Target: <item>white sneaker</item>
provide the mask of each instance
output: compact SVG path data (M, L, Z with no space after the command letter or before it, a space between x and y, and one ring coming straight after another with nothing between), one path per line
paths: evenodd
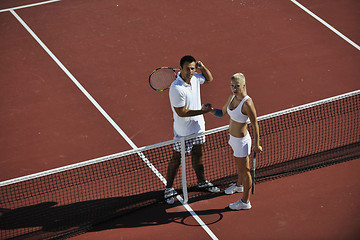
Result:
M243 186L237 186L235 183L233 184L223 192L225 192L225 194L233 194L237 192L238 193L243 192Z
M177 195L177 193L174 188L166 188L164 194L165 201L169 204L173 204L175 201L173 196Z
M207 180L203 181L205 182L199 183L198 184L198 188L202 189L206 189L208 191L212 193L216 193L221 191L220 190L218 187L213 186L213 184Z
M250 201L247 203L243 203L241 199L240 200L234 203L230 204L229 203L229 208L232 210L243 210L241 209L246 210L251 209L251 206Z

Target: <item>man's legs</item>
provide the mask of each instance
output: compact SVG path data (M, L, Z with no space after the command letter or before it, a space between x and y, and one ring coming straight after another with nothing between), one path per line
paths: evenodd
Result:
M181 160L181 153L174 150L173 153L173 155L168 165L167 177L167 181L166 188L164 194L165 201L169 204L173 204L175 200L174 201L174 196L177 195L176 191L172 188L176 174L177 174Z
M174 150L173 151L173 155L168 165L167 176L167 183L166 188L171 188L173 185L174 180L179 168L181 161L181 153Z
M202 150L203 146L202 144L196 144L198 145L193 145L192 152L191 151L192 161L192 166L195 171L198 181L198 187L201 188L205 189L210 192L215 193L219 192L221 190L217 187L213 186L213 184L205 179L204 169L203 158L203 154Z
M202 149L203 144L196 144L198 145L193 145L192 152L191 150L192 162L192 166L195 171L199 184L200 183L205 181L204 170L204 168L202 156L203 156Z

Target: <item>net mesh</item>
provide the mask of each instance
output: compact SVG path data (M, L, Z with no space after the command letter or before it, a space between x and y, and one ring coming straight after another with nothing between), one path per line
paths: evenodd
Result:
M64 238L87 231L96 224L145 206L163 201L163 194L167 165L172 155L174 140L125 152L21 178L0 182L0 239L12 238L29 239ZM335 98L264 116L258 118L263 152L257 156L256 183L275 178L309 170L332 164L359 158L360 152L359 107L360 90ZM232 151L228 143L228 125L224 127L207 131L203 154L206 178L223 189L236 180L237 176ZM191 166L191 160L187 159L186 172L190 202L211 194L196 188L197 182L196 176ZM181 181L178 173L173 186L181 193ZM253 135L250 125L249 133Z

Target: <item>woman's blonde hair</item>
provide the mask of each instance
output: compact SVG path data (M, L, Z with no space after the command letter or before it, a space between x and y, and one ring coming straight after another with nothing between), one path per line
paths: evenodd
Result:
M246 82L244 74L240 73L238 73L234 74L231 78L231 80L233 80L238 81L241 85L245 85L245 81Z

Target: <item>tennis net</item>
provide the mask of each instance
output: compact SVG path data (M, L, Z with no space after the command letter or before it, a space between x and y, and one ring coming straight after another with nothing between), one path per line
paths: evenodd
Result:
M14 238L19 239L60 239L88 231L95 225L112 218L151 204L163 202L163 193L166 182L165 177L168 163L171 157L175 140L161 143L71 165L11 180L0 182L0 239ZM256 183L341 162L359 158L360 154L360 141L359 114L360 90L263 116L258 117L263 152L257 156ZM228 126L205 131L206 141L203 154L206 178L223 190L237 179L231 148L228 144ZM182 182L186 182L190 201L195 201L210 194L196 188L197 182L196 176L191 166L190 156L185 156L184 174L178 174L173 186L182 194ZM186 180L180 177L186 175ZM251 126L249 130L252 136Z

